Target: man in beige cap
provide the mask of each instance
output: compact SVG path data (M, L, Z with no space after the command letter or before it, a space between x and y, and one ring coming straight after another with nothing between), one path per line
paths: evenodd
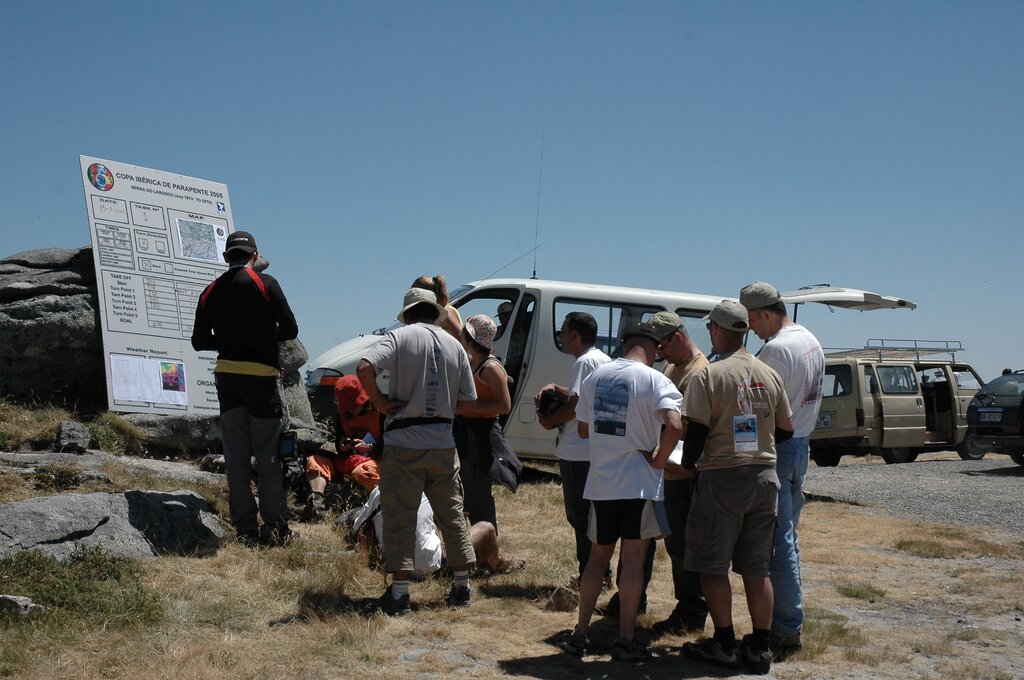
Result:
M735 301L726 300L716 305L709 315L708 331L719 360L703 368L689 383L682 411L685 424L683 467L700 470L686 528L686 568L701 574L701 583L715 630L713 637L684 645L683 654L692 659L736 668L742 660L753 673L769 673L771 663L772 584L769 577L779 484L775 471L776 443L792 436L791 412L782 381L775 371L745 350L743 343L748 327L747 310ZM753 630L737 648L732 617L732 600L729 566L742 577Z
M696 471L684 469L680 464L669 461L664 468L664 503L671 533L664 539L666 550L670 558L676 605L667 618L654 624L651 631L660 634L680 634L704 629L708 611L700 585L700 575L685 569L685 524L692 498L692 486ZM677 387L684 397L691 378L710 362L689 336L681 318L675 312L663 311L654 315L649 321L660 337L659 354L666 362L663 372ZM645 588L650 575L646 574Z
M779 446L777 471L780 482L778 524L775 534L775 549L771 567L771 578L775 597L772 627L773 648L779 659L800 649L803 618L801 580L797 529L804 500L802 488L809 460L809 435L813 431L821 404L824 369L824 356L821 346L812 333L789 318L778 290L768 282L753 282L740 291L740 302L747 308L750 328L765 344L758 354L759 358L778 372L783 381L793 415L794 436Z
M386 570L393 575L391 584L377 602L377 608L389 615L404 615L411 611L409 585L414 568L415 532L422 493L429 499L455 577L446 600L449 605L462 606L470 604L469 565L475 561L468 524L463 512L463 500L452 423L459 403L476 402L477 395L467 354L460 343L436 323L447 313L437 302L434 292L413 287L405 295L403 308L397 318L406 325L388 333L362 357L357 367L357 377L378 411L386 415L380 471L380 495L385 537L384 546ZM383 395L375 380L382 372L389 372L388 396Z

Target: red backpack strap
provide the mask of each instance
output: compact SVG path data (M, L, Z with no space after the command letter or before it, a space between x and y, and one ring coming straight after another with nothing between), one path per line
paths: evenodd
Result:
M217 278L209 284L201 295L199 301L200 307L205 308L207 300L213 289L217 281Z
M244 267L245 271L257 286L262 295L266 301L270 302L270 297L266 287L259 275L255 271L248 267Z

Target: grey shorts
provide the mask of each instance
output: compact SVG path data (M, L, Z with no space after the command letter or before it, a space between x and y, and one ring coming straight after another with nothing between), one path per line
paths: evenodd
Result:
M692 503L687 519L685 568L693 572L727 576L730 564L736 573L749 576L768 576L773 546L774 530L776 525L779 482L774 467L746 465L734 468L701 471L697 479Z

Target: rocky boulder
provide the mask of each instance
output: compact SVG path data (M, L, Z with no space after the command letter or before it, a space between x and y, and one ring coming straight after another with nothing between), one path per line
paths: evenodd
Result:
M17 254L0 260L0 396L10 396L21 399L68 399L83 405L101 405L105 403L105 384L94 265L90 246L77 249L49 248Z
M215 553L228 530L202 497L190 491L161 492L151 491L129 491L121 493L66 494L33 498L0 506L0 559L25 550L35 550L58 559L67 559L78 546L99 546L109 553L123 557L146 558L162 555L208 556Z
M75 421L61 421L58 425L56 438L54 442L54 447L57 452L61 452L84 453L89 447L91 440L91 432L83 425Z
M121 418L137 428L142 432L149 448L182 453L196 453L207 452L219 448L221 435L218 418L194 414L178 415L146 414L121 414Z

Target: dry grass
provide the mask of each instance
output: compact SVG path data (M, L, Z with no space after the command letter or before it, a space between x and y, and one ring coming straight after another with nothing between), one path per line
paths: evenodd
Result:
M424 678L516 676L548 679L623 676L659 678L718 676L716 672L679 659L678 646L695 636L662 638L654 643L656 658L640 667L624 668L599 651L582 661L567 658L547 642L554 633L572 625L576 613L545 610L548 595L575 572L571 535L550 466L534 472L517 495L496 491L505 552L529 559L526 571L475 581L472 607L452 611L441 604L448 580L431 578L413 585L414 613L398 620L364 613L360 608L384 590L384 576L368 568L366 554L349 551L327 524L300 525L304 542L287 548L252 551L232 542L208 559L164 558L141 563L141 586L159 595L161 617L148 625L124 630L82 621L73 637L39 637L23 626L13 638L0 629L0 639L19 642L19 651L10 653L17 677L36 679L57 677L224 678L290 677L308 679L352 677ZM892 547L902 538L923 536L961 546L963 536L950 529L893 519L869 509L813 502L807 505L800 529L808 610L803 651L772 669L779 678L1017 677L1016 663L1024 654L1018 617L1024 609L1018 578L1024 564L1019 545L987 537L988 546L974 553L958 550L939 560ZM673 603L667 558L660 548L646 614L639 621L646 628L669 612ZM0 497L39 493L10 475L0 475ZM750 631L740 584L734 578L734 609L738 634ZM597 644L608 644L615 635L614 622L596 618L592 635ZM116 486L137 486L154 481L111 469ZM208 488L199 491L219 502L223 492Z
M20 451L50 449L55 439L59 423L64 420L78 420L87 427L96 446L105 451L117 454L132 454L139 455L145 452L143 431L112 412L104 411L97 413L82 414L57 405L25 405L0 398L0 451L15 452Z
M57 406L41 406L30 408L0 398L0 451L16 451L49 448L55 439L58 422L72 418L70 411Z

